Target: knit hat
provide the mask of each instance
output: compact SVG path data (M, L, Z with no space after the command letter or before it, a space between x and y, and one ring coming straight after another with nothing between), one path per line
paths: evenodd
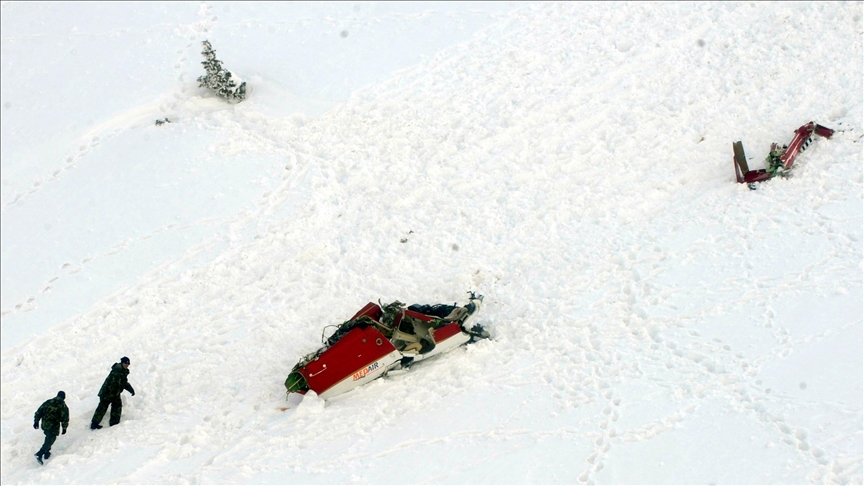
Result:
M129 358L124 356L125 357L121 358L120 362L128 365L129 363L130 365L130 360Z
M65 400L66 395L64 391L60 391L57 393L57 397L58 397Z

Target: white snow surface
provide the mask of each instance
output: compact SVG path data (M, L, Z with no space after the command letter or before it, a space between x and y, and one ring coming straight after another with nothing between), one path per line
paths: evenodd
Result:
M164 483L552 484L805 483L861 484L864 325L862 179L864 64L861 3L113 3L3 3L2 8L2 442L0 480L3 484ZM479 321L493 336L325 402L314 394L286 397L283 382L297 360L319 347L323 327L344 321L368 302L465 303L470 289L486 296ZM829 140L818 138L798 159L792 177L763 182L755 192L734 182L731 143L742 139L752 167L761 168L771 142L789 143L796 128L812 120L839 131ZM102 379L123 355L130 357L135 397L125 394L122 422L95 432L88 429ZM37 406L63 389L72 420L43 467L33 459L44 437L30 425ZM247 82L248 100L229 105L197 85L206 38L228 70Z

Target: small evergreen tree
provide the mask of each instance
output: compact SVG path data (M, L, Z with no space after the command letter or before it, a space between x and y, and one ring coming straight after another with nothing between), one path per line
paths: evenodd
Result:
M212 90L222 97L229 101L235 101L239 102L244 100L246 96L246 83L242 81L239 87L232 78L232 74L222 66L222 62L216 59L215 52L208 40L202 42L204 49L202 53L206 60L202 63L204 66L207 74L198 78L199 83L199 87L205 87Z

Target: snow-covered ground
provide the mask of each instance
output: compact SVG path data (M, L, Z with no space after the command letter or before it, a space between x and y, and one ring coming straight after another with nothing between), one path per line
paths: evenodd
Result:
M864 113L863 3L154 3L3 3L2 8L2 387L1 483L862 483L864 352L862 161ZM331 400L285 395L283 381L299 357L319 347L322 327L342 322L369 301L465 302L470 289L486 295L480 320L494 336ZM771 142L790 142L795 128L811 120L839 130L830 140L818 139L799 157L792 178L767 181L754 192L734 182L731 143L742 139L753 168L761 168ZM88 425L110 365L129 355L136 396L125 395L121 425L90 432ZM230 106L197 87L205 38L228 69L248 83L249 100ZM43 436L30 425L37 406L63 389L72 421L43 467L33 460Z

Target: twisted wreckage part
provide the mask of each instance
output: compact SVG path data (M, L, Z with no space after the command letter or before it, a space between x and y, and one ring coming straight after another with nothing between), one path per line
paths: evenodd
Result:
M814 134L828 139L834 134L834 130L820 125L812 121L796 129L794 139L787 145L781 146L776 143L772 144L769 156L765 159L769 167L766 169L750 170L746 161L742 141L737 141L733 143L734 156L733 161L736 173L736 179L738 183L747 183L752 190L756 188L755 183L767 180L779 175L783 176L791 169L797 155L808 147Z
M438 355L475 340L490 337L480 324L474 324L484 297L470 293L469 303L465 306L447 305L412 305L407 307L398 301L385 305L369 303L348 320L343 323L325 340L322 335L323 347L306 356L295 365L285 382L288 393L305 393L311 390L326 399L343 393L390 373L407 369L413 363Z

